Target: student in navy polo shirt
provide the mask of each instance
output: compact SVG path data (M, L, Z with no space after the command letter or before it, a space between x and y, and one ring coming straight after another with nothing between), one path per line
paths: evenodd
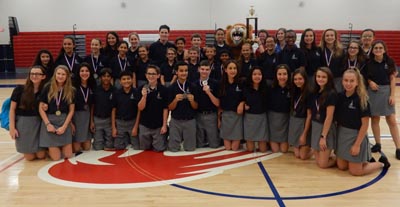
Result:
M344 92L338 94L338 100L335 109L335 116L338 126L338 141L337 148L335 152L337 156L337 165L339 169L344 170L348 169L350 174L357 176L368 174L383 168L389 168L390 164L385 156L383 156L378 160L383 163L369 162L371 157L368 137L367 133L369 122L370 111L367 92L361 75L357 69L349 69L344 72L343 77L343 84Z
M182 36L176 38L175 43L177 54L177 58L176 56L177 61L186 61L188 58L188 50L186 49L185 48L186 41L184 37Z
M93 102L91 108L91 117L90 128L93 134L94 132L93 149L96 150L110 150L114 148L114 141L111 135L112 134L111 123L111 114L113 105L112 103L112 99L114 91L115 90L111 83L112 79L112 72L110 68L103 68L100 72L101 85L97 86L94 92L93 97Z
M200 62L199 70L200 78L194 82L196 86L198 91L198 95L197 99L198 103L198 112L196 117L197 147L207 147L216 148L220 146L221 141L218 135L217 118L217 109L219 106L219 100L217 95L219 90L218 83L216 80L210 78L211 69L208 60L204 60Z
M214 46L216 49L216 57L220 57L220 52L223 50L229 51L230 53L231 48L226 44L225 39L225 33L224 29L220 28L218 28L215 32L215 39Z
M89 64L90 66L93 71L94 71L93 76L96 81L97 85L100 85L100 72L102 68L107 67L108 67L108 59L104 54L100 53L101 45L101 40L96 38L95 38L91 40L91 54L87 56L84 58L84 62L90 63Z
M169 124L170 130L168 146L168 149L173 152L176 152L180 150L182 141L183 141L183 149L186 151L194 151L196 147L196 119L195 121L196 110L198 107L196 90L195 86L188 81L188 64L184 62L178 62L176 65L176 72L178 80L169 87L169 103L168 107L171 112L171 119Z
M278 55L275 51L275 46L276 40L274 36L270 36L266 38L265 48L258 58L257 61L259 66L262 66L263 70L263 74L268 86L271 86L275 75L276 66L278 65Z
M114 86L118 89L122 88L121 87L120 82L120 75L122 72L127 71L133 74L133 86L136 86L136 77L134 69L134 64L131 59L127 56L128 47L128 43L125 41L121 41L118 46L118 55L112 58L110 62L110 67L112 70L113 80Z
M372 50L372 43L374 42L375 36L375 31L372 29L365 29L361 32L360 37L360 39L362 50L367 57L368 60Z
M52 76L53 76L55 64L54 66L54 60L52 55L50 51L43 49L38 52L32 65L34 66L38 65L43 67L46 71L45 76L46 74L46 77L45 82L48 83Z
M193 82L198 80L199 76L198 68L199 66L199 52L198 48L194 47L192 47L189 49L189 53L188 70L188 81L192 83Z
M203 48L201 48L202 40L201 35L197 33L193 34L192 33L191 39L191 43L192 47L196 47L198 51L198 62L200 62L202 60L206 59L206 56L205 56Z
M224 145L226 150L232 150L237 151L240 147L240 143L243 138L243 122L244 102L243 98L242 85L239 80L240 69L237 62L233 60L228 60L224 66L224 74L223 72L221 83L219 95L220 101L220 107L218 115L218 126L220 129L220 136L224 141Z
M137 62L136 61L139 57L138 49L140 45L140 40L139 35L135 32L131 32L128 36L128 37L130 43L131 44L127 53L127 56L131 58L133 62Z
M138 150L139 148L139 141L137 137L138 125L136 121L138 110L137 104L139 100L138 98L137 91L132 85L133 80L133 76L131 72L127 71L123 71L120 75L121 85L121 89L117 90L113 95L113 107L111 115L112 137L114 137L114 146L116 150L124 149L130 144L132 144L132 148Z
M312 78L315 72L321 65L321 51L319 47L317 47L316 43L316 39L315 32L310 28L308 28L303 31L300 42L300 48L303 52L305 56L305 69L307 73L309 80L312 80ZM312 81L310 81L311 85Z
M222 74L221 73L221 66L218 60L216 60L216 50L215 46L211 45L207 45L204 50L205 50L205 54L209 63L211 71L210 75L210 79L211 78L217 81L220 81L221 79Z
M296 69L298 68L305 69L306 62L305 61L305 56L303 52L297 47L295 43L296 41L296 32L292 30L287 30L285 36L286 45L280 53L278 57L279 61L278 59L279 64L285 64L289 66L290 72L292 72Z
M162 64L160 68L161 72L161 79L160 77L161 84L167 87L168 87L172 84L171 83L175 82L177 78L175 72L174 68L176 63L176 50L173 48L168 48L167 51L167 55L166 53L167 60Z
M148 52L146 46L139 46L138 51L139 56L135 64L136 83L137 87L143 86L143 85L147 83L147 80L145 75L148 65L153 63L153 61L149 59Z
M79 55L75 53L75 46L76 48L75 40L71 37L65 37L63 40L63 44L58 56L55 62L55 66L62 65L64 65L68 67L69 71L71 74L72 79L77 75L78 75L79 66L82 61L82 59Z
M116 32L112 31L111 31L106 34L106 45L101 49L101 53L105 55L107 57L108 61L109 63L111 59L118 55L118 49L117 49L120 42L119 36Z
M167 49L167 48L171 47L175 48L174 44L168 41L170 29L169 26L165 25L161 25L159 28L159 40L151 44L149 50L149 55L150 59L154 61L154 63L158 66L160 66L163 61L165 60L165 56Z
M166 87L157 82L160 77L160 70L157 66L153 65L148 65L146 72L146 77L149 82L138 89L140 92L138 98L140 100L138 104L138 110L140 111L140 115L139 128L139 141L141 150L147 150L152 149L156 151L162 151L166 150L167 146L167 139L166 135L167 131L168 107L168 92Z
M332 152L336 149L337 136L336 138L336 127L333 120L334 116L335 107L337 100L337 95L335 90L335 86L332 73L328 67L321 67L316 70L314 82L315 86L307 105L308 110L311 110L312 114L312 124L311 147L314 151L314 155L317 165L321 168L326 168L333 167L336 163L336 159L332 156Z
M246 80L252 67L256 66L257 64L256 60L254 57L254 55L251 44L249 43L244 43L241 48L241 54L238 60L239 66L241 68L241 72L240 77L242 80Z

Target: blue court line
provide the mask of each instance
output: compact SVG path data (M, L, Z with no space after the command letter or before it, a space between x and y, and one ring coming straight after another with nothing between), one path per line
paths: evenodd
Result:
M388 170L387 169L383 169L377 177L376 177L372 180L364 184L357 187L346 190L330 193L317 195L303 196L298 196L280 197L281 200L301 200L312 199L330 197L337 196L350 193L361 190L370 186L374 184L383 178L386 174ZM171 187L172 186L186 190L204 194L226 197L235 198L247 199L262 200L276 200L276 198L275 197L263 196L253 196L239 195L223 193L208 191L189 187L177 184L171 184Z
M270 188L274 195L276 200L278 203L280 207L285 207L285 204L284 204L282 199L272 181L262 163L262 162L258 161L260 162L257 163L265 178L267 182L270 187Z
M0 84L0 88L14 88L18 85L16 84L2 84L1 86Z

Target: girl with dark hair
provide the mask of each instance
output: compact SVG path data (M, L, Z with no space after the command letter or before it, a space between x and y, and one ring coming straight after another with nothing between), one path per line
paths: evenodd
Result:
M105 55L108 59L110 62L110 60L118 55L118 46L120 42L120 41L119 37L117 33L113 31L111 31L106 34L106 43L104 47L102 48L101 53Z
M303 52L305 54L306 64L305 69L307 73L308 78L311 80L315 72L321 65L321 52L320 48L317 47L316 42L316 36L314 31L310 28L308 28L303 31L300 42L300 48Z
M41 159L45 158L45 150L39 147L40 129L41 120L38 112L39 96L44 85L46 76L45 70L41 65L36 65L31 68L24 85L17 86L13 91L11 97L11 103L9 115L9 126L10 128L9 133L11 137L15 142L17 152L24 154L24 158L29 161L36 159Z
M51 52L45 49L43 49L38 52L33 63L33 66L37 66L38 65L43 67L44 68L46 72L45 73L46 77L45 82L48 82L53 75L54 71L54 60L52 55Z
M78 56L75 51L76 44L74 38L70 37L65 37L63 40L63 44L62 48L61 48L58 56L56 59L55 64L56 66L60 65L64 65L68 67L72 80L77 74L78 76L77 72L79 68L80 63L82 62L82 58Z
M100 52L101 46L102 44L100 39L96 38L95 38L91 40L91 54L87 56L84 58L84 62L88 63L93 72L92 74L97 83L97 85L100 85L100 72L102 68L107 67L108 67L108 59L105 55Z

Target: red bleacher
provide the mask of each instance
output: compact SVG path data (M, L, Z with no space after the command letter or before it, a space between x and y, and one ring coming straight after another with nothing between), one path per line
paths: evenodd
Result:
M14 58L16 67L29 67L32 63L37 52L42 49L48 49L53 55L55 59L62 45L62 41L64 36L72 33L70 32L21 32L16 36L14 36ZM380 39L386 42L388 47L388 54L393 57L397 64L400 65L400 31L388 31L376 31L376 39ZM205 39L205 34L215 32L212 30L173 30L170 34L170 40L174 40L179 36L184 36L187 41L186 47L190 47L190 38L193 33L198 33L202 35L203 39ZM86 51L90 52L90 40L93 38L100 38L104 44L107 31L80 31L75 34L86 34ZM156 30L141 30L136 32L139 34L155 34L159 32ZM127 35L132 31L115 31L119 34L120 38L129 36ZM323 30L315 30L318 42L320 40ZM276 30L269 30L269 34L274 34ZM353 34L360 34L362 31L353 31ZM340 33L345 34L349 31L338 31ZM295 32L301 33L300 29Z

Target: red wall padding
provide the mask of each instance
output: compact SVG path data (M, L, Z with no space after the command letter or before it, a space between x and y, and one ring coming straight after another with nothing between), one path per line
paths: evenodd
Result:
M32 64L37 52L42 49L48 49L52 53L54 58L56 58L60 49L62 46L62 42L64 35L72 34L70 32L21 32L16 36L14 36L14 55L16 67L28 67ZM400 66L400 31L376 31L376 39L384 40L387 44L388 48L388 54L395 59L396 63ZM170 40L174 40L179 36L184 36L187 42L185 46L190 47L190 38L193 33L198 33L202 35L204 45L205 39L205 33L214 33L214 30L180 30L178 31L171 31L170 36ZM86 34L86 51L90 52L90 41L94 38L100 38L104 44L107 31L80 31L75 34ZM145 30L140 31L135 31L139 34L145 34L158 33L157 30ZM120 37L127 37L131 31L117 31ZM323 30L316 30L317 42L320 40ZM362 31L353 31L353 34L360 34ZM270 30L269 34L275 34L275 30ZM337 31L340 33L348 33L348 31ZM295 31L300 33L303 31Z

